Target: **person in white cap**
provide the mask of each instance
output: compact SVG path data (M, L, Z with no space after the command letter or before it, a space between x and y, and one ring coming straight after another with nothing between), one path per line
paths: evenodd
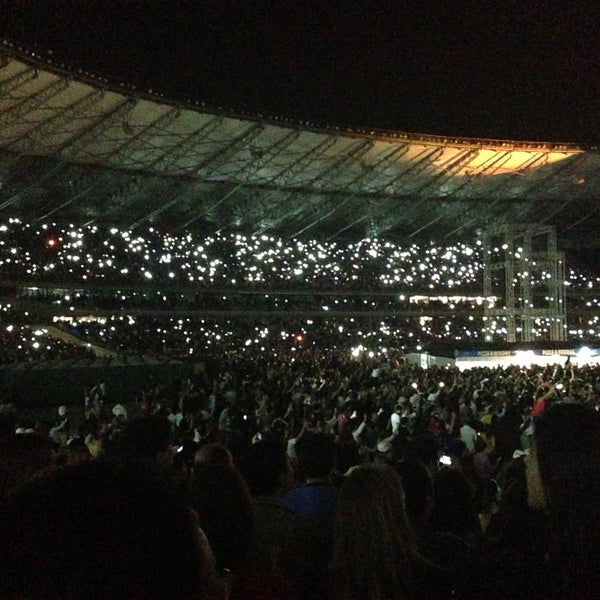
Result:
M69 438L70 430L70 421L67 408L64 404L58 407L58 419L53 427L49 430L49 436L54 444L60 445L64 445Z
M127 420L127 416L128 416L127 410L125 406L119 403L116 403L112 409L112 412L113 416L121 420Z

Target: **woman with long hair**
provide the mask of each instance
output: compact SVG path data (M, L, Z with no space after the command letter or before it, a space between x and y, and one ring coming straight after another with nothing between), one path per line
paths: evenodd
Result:
M492 520L492 526L486 536L486 545L481 554L477 580L473 582L471 597L494 599L517 598L540 599L585 599L598 597L600 586L600 460L600 413L592 408L572 402L560 402L550 406L533 419L532 443L523 465L519 457L515 462L514 482L506 491L498 513Z
M536 565L532 569L532 577L539 581L539 596L567 598L586 598L596 596L600 587L600 564L598 552L600 541L600 413L584 405L573 403L556 403L534 419L533 441L529 456L525 458L528 502L533 509L545 512L547 518L545 554L539 557Z
M417 555L414 538L405 513L404 494L400 476L393 468L384 464L358 466L350 472L341 486L334 528L333 556L330 566L330 597L335 600L402 600L410 598L437 598L450 597L450 590L446 589L447 581L443 573Z

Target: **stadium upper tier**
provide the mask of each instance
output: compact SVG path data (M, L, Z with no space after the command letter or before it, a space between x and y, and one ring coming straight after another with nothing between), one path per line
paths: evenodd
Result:
M5 42L0 45L0 208L3 216L31 220L113 224L130 230L151 224L175 233L196 230L211 235L222 231L326 240L384 237L404 242L435 239L446 242L472 237L476 230L513 223L539 223L555 226L561 247L597 246L596 230L600 222L600 155L597 149L568 144L482 139L461 139L394 132L345 130L262 115L242 115L192 102L182 103L66 67L50 54L33 53Z

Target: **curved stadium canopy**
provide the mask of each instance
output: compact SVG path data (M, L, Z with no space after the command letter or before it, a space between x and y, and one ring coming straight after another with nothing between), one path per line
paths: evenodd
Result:
M597 246L596 231L600 222L600 155L597 149L565 144L484 139L460 139L393 132L344 130L256 115L238 115L192 103L188 105L71 70L5 42L0 45L0 216L17 216L23 219L115 224L129 229L153 224L176 233L195 229L209 234L224 231L336 240L380 236L402 241L463 238L492 225L531 223L555 226L562 246Z

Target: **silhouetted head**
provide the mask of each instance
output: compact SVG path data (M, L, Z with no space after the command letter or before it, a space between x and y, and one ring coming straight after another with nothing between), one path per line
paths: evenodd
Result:
M0 598L163 598L220 597L210 551L199 531L197 521L192 511L176 502L156 479L130 466L99 461L58 468L46 476L30 482L6 501L0 513Z
M293 478L292 467L286 452L286 447L281 443L269 440L252 444L242 458L240 465L240 470L253 496L273 496L289 487Z

